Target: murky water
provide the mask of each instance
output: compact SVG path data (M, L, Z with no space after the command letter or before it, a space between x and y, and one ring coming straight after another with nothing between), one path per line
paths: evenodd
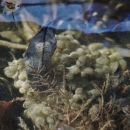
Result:
M96 130L94 129L103 130L130 130L130 105L129 101L130 85L130 73L129 69L130 63L130 11L129 7L130 3L128 0L123 1L91 0L83 0L79 1L73 0L62 1L42 0L37 1L35 0L30 1L14 0L2 0L0 3L0 112L0 129L3 130ZM38 36L31 41L31 40L38 32L43 27L54 29L54 33L48 33L43 29L42 35ZM57 43L56 48L52 49L51 45L55 35ZM45 88L38 91L38 85ZM27 56L27 48L32 51ZM45 59L50 62L45 64ZM26 55L27 61L23 60ZM27 71L25 70L31 70L31 74ZM33 79L27 78L31 75ZM40 56L42 58L35 58Z

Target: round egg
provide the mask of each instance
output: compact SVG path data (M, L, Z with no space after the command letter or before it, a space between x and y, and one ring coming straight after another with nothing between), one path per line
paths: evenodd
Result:
M67 68L72 75L74 75L80 73L80 68L78 66L74 65L70 67L67 67Z
M42 108L42 112L44 115L48 115L52 112L50 107L44 107Z

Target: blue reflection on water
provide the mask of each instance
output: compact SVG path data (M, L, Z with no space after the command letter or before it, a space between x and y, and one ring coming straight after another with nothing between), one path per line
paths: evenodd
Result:
M30 21L35 22L40 25L43 26L48 25L47 23L51 22L49 25L50 26L56 29L70 29L83 31L83 32L88 34L91 33L113 32L120 31L130 31L130 23L129 19L130 19L129 14L124 16L122 20L122 21L119 22L113 19L108 19L107 21L103 21L102 18L107 11L108 11L108 7L106 6L104 6L98 3L91 5L91 3L87 3L83 5L79 4L59 4L47 5L27 6L22 6L20 7L14 12L15 18L17 22L22 21ZM6 11L4 14L0 14L0 21L3 22L14 22L11 13ZM100 26L97 24L101 24Z

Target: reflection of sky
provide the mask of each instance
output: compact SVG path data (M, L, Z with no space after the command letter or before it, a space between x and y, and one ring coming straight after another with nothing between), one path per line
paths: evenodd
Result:
M100 33L105 32L124 31L130 31L130 26L129 17L130 15L124 17L120 23L118 21L110 19L107 21L103 21L102 18L103 17L106 12L107 14L108 8L105 6L103 6L99 4L93 4L93 6L92 7L90 3L88 3L83 5L77 4L60 4L54 5L56 4L50 5L45 5L27 6L23 6L17 9L14 13L16 21L30 21L35 22L40 25L44 26L51 21L52 22L48 25L56 29L67 29L80 30L86 33ZM5 13L1 14L0 15L0 21L3 22L13 22L12 14L9 12L5 11ZM83 15L85 11L87 12L86 15L86 19L84 19ZM35 1L33 0L31 2L31 4Z

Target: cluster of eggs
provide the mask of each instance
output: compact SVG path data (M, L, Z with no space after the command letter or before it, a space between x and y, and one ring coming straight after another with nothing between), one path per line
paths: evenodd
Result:
M35 101L31 99L27 99L24 103L23 105L26 110L25 109L24 113L27 117L31 119L38 129L43 128L46 126L50 128L51 129L53 129L55 127L56 121L61 120L63 120L64 117L54 109L52 109L51 105L50 107L48 103L43 101L43 102L38 103Z
M8 64L9 66L4 69L4 74L8 77L14 79L14 87L20 90L18 91L23 94L26 94L30 86L28 81L27 79L26 68L25 70L24 60L21 58L17 60L13 60L12 62L8 62Z
M65 109L67 110L68 106L68 103L65 98L56 94L51 96L46 96L38 95L39 97L35 96L37 95L36 92L31 88L27 79L27 76L23 59L19 59L8 63L10 65L4 69L4 72L7 77L14 79L14 87L20 90L19 91L19 92L25 95L27 99L25 101L23 104L24 109L25 107L24 115L31 119L35 125L38 129L44 128L46 126L53 130L56 127L57 123L57 122L61 122L64 121L66 112ZM72 109L78 112L81 106L81 105L77 103L79 101L77 100L82 100L84 103L87 99L86 95L83 91L83 88L75 88L73 93L66 90L57 86L56 89L57 92L61 92L68 97L71 108ZM56 108L56 106L58 106L61 105L60 108Z
M104 77L105 74L113 74L119 67L123 70L125 70L127 67L127 63L123 58L122 60L123 54L119 52L125 49L117 47L110 48L104 47L106 46L102 43L92 43L88 45L83 45L79 43L79 41L74 38L73 35L62 33L64 34L56 35L57 43L57 47L55 52L52 58L52 62L55 64L61 65L61 64L65 66L68 71L66 77L68 80L72 80L73 79L75 75L80 74L82 78L83 77L89 76L100 77L98 78ZM59 68L61 67L56 67Z
M83 89L82 88L78 88L75 90L75 94L72 93L61 88L60 91L63 94L67 97L68 97L68 102L59 92L59 95L56 94L51 96L46 96L42 98L37 100L37 98L34 99L34 95L32 98L31 94L31 90L30 92L30 96L28 96L28 97L23 104L23 106L26 110L25 109L24 113L27 117L31 119L38 129L48 127L53 130L57 125L58 122L63 122L66 117L66 112L68 108L68 106L70 103L71 109L73 109L76 113L76 111L78 112L81 107L81 104L77 104L78 100L83 100L83 102L87 100L86 95L83 91ZM68 103L69 100L69 104Z

